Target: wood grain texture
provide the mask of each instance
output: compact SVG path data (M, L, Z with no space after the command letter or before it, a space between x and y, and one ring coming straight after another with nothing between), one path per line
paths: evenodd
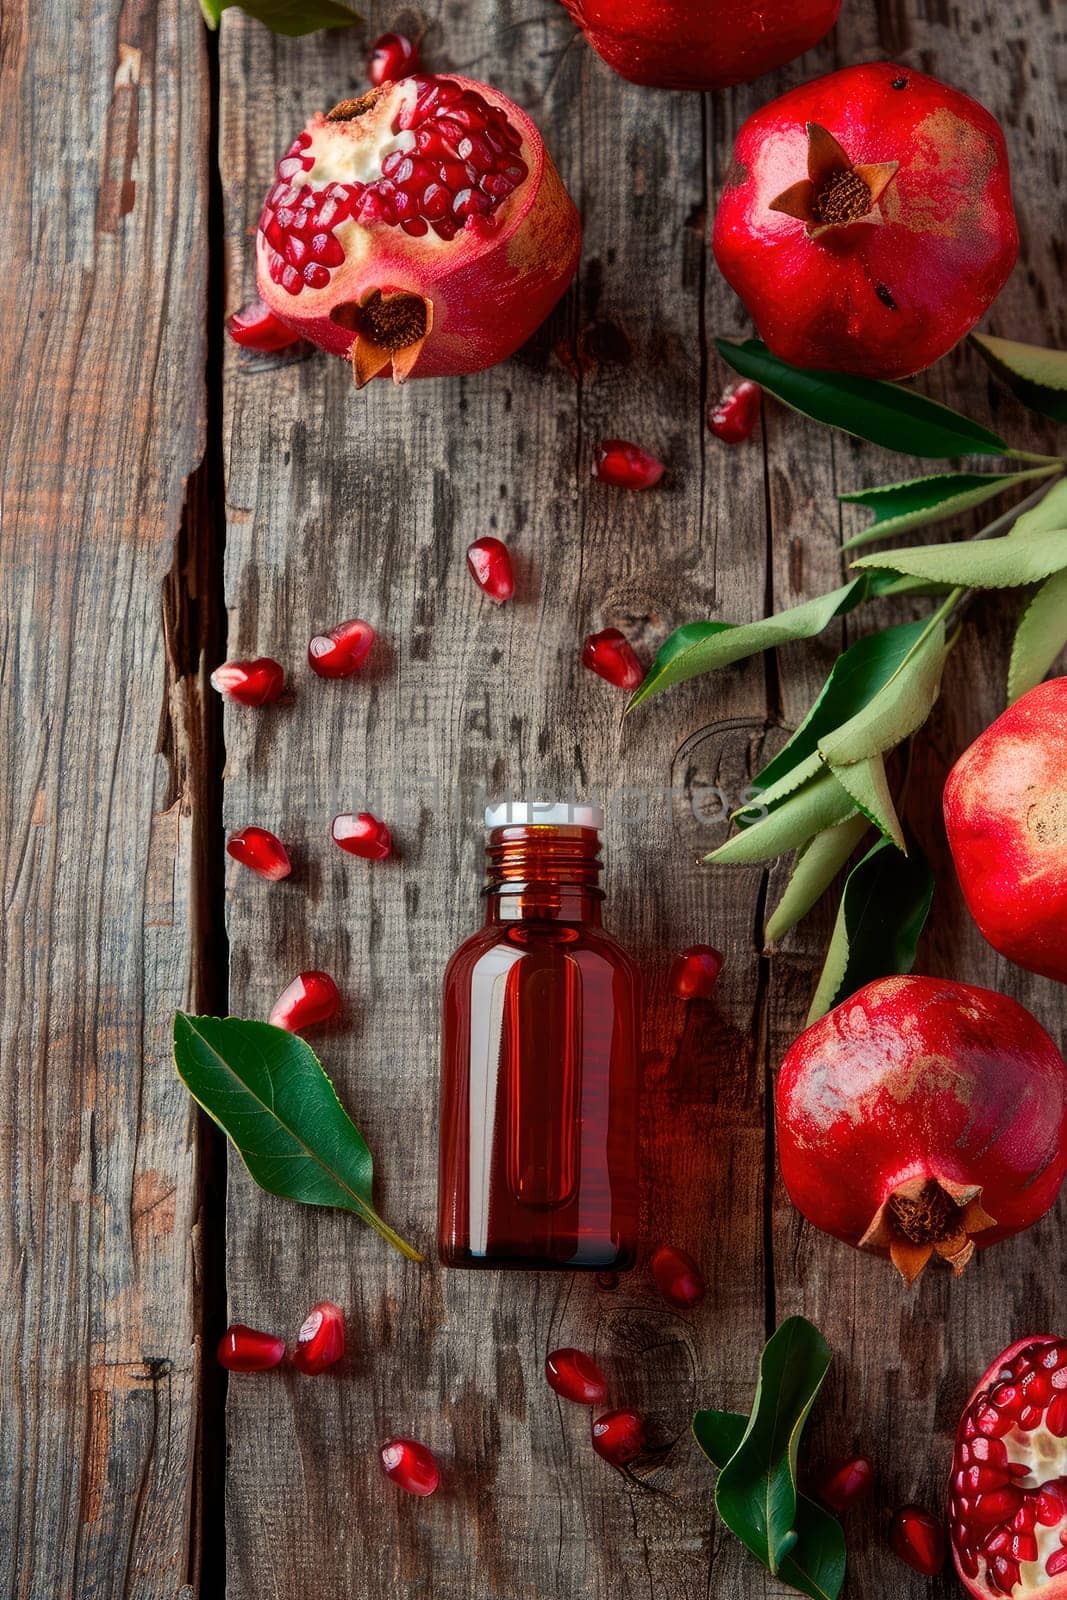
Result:
M297 870L275 887L228 865L232 1010L260 1017L296 970L326 966L348 997L344 1025L317 1041L342 1097L378 1154L380 1204L395 1226L429 1247L434 1221L438 988L445 957L478 920L484 794L578 792L606 798L610 923L649 971L647 1237L684 1243L703 1259L715 1290L698 1316L666 1312L639 1270L612 1292L582 1278L450 1273L405 1264L349 1219L285 1207L232 1173L227 1228L231 1315L291 1333L315 1298L335 1298L350 1310L352 1360L332 1377L234 1381L228 1403L228 1590L232 1600L321 1591L458 1600L543 1596L667 1600L781 1594L712 1518L710 1473L687 1433L694 1404L747 1407L761 1341L776 1318L803 1309L840 1352L813 1434L813 1460L865 1447L885 1466L879 1508L909 1497L938 1500L955 1412L975 1374L1011 1334L1064 1317L1062 1287L1042 1266L1063 1238L1056 1219L978 1263L963 1286L934 1273L908 1298L885 1272L804 1226L768 1179L767 1097L780 1054L802 1024L830 921L825 907L771 958L763 954L763 923L785 874L697 867L766 748L800 718L846 633L672 692L622 726L619 699L577 665L582 635L617 622L649 653L676 623L705 615L741 621L833 586L844 527L833 493L903 475L899 464L768 405L763 440L729 453L706 434L703 407L724 381L709 336L747 331L743 312L714 270L701 237L741 119L770 96L822 69L890 54L972 90L1006 120L1024 226L1024 258L989 324L997 333L1062 343L1062 199L1055 186L1060 136L1049 12L1039 4L848 3L833 40L781 73L714 100L646 93L616 79L574 36L561 7L475 2L427 8L426 60L491 80L533 113L586 220L581 277L553 321L513 363L473 379L353 392L346 368L313 355L227 356L229 654L271 653L288 665L295 695L274 714L227 711L226 828L266 824L291 845ZM253 290L251 231L277 155L311 111L359 87L363 53L358 35L282 42L231 13L222 26L222 153L232 310ZM662 1453L627 1481L591 1456L585 1416L550 1399L541 1376L545 1351L568 1342L595 1349L612 1371L618 1396L648 1408ZM1010 601L981 606L924 744L917 793L935 795L947 761L1001 706ZM914 819L938 861L941 901L922 964L1007 988L1061 1032L1062 999L984 951L955 894L933 805ZM303 663L308 635L351 614L371 619L384 640L372 672L346 685L311 681ZM400 1499L379 1479L374 1448L389 1432L414 1433L436 1449L449 1470L446 1490L425 1505ZM610 492L588 479L591 445L605 434L638 437L671 463L664 489L642 497ZM727 950L720 1010L682 1015L662 994L669 951L699 938ZM1046 438L963 351L925 380L930 393L978 407L1034 449ZM875 1509L856 1522L849 1596L943 1594L889 1563ZM492 531L509 540L521 575L516 603L498 612L481 601L463 567L467 542ZM370 868L332 849L330 816L366 805L395 822L399 858ZM598 354L579 379L553 351L560 338ZM372 5L367 36L398 18Z
M207 83L202 28L190 7L175 3L4 7L0 119L7 135L6 180L0 203L5 285L0 312L0 384L8 404L3 442L3 713L0 833L4 886L0 1092L0 1185L5 1193L0 1324L0 1592L14 1600L173 1600L191 1575L196 1419L195 1174L188 1104L168 1064L169 1013L189 996L196 700L168 657L161 622L186 482L203 450Z

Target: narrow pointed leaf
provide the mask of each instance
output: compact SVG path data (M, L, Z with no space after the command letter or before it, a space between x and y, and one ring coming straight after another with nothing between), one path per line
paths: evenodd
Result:
M895 537L907 531L958 516L1019 485L1052 474L1052 467L1038 467L1031 470L1008 474L946 473L839 495L840 501L862 505L874 511L875 521L844 544L844 550L855 549L875 541Z
M899 636L891 642L897 656L891 669L872 696L850 717L817 740L821 756L834 768L881 756L891 750L926 721L938 695L944 662L950 646L946 641L943 621L937 617L927 620L910 639L904 629L892 631Z
M777 1575L783 1582L814 1600L836 1600L843 1582L846 1564L844 1537L840 1524L829 1512L803 1494L798 1492L795 1525L797 1541L792 1551L782 1557ZM748 1420L743 1414L707 1410L696 1413L693 1420L694 1435L703 1452L716 1467L723 1467L738 1448L746 1432Z
M823 770L762 820L742 830L704 858L706 862L720 864L748 864L772 858L802 846L816 834L844 820L856 810L855 804L830 771Z
M905 858L884 838L878 841L849 874L842 895L835 926L807 1021L808 1026L869 982L883 977L912 971L918 943L932 903L935 882L927 860L914 839L909 837L909 850Z
M255 1182L270 1193L303 1203L330 1206L353 1212L409 1259L421 1260L419 1253L382 1220L372 1205L373 1160L365 1140L341 1106L333 1086L310 1047L300 1037L266 1023L232 1018L193 1017L177 1012L174 1023L174 1050L177 1073L197 1103L227 1134Z
M676 629L662 645L646 677L629 702L628 711L667 687L788 642L811 637L822 631L834 617L848 611L863 598L865 587L853 580L840 588L776 615L744 625L713 621L693 622Z
M953 458L970 454L1005 455L1009 447L997 434L961 414L898 384L830 372L797 369L773 356L761 341L752 339L737 345L717 338L716 345L721 356L735 370L756 382L792 408L813 419L891 450L926 458Z
M1028 539L1051 530L1067 528L1067 478L1061 478L1054 483L1036 506L1025 512L1016 519L1010 531L1009 537L1017 539Z
M890 681L921 639L928 625L926 619L887 628L858 640L838 657L810 711L786 744L754 778L752 786L761 805L772 805L780 791L778 786L792 775L811 776L810 762L817 755L820 742L856 715Z
M720 1470L715 1491L716 1508L723 1522L770 1571L788 1581L782 1564L789 1559L803 1567L801 1533L798 1521L797 1460L801 1433L830 1363L830 1350L816 1329L803 1318L793 1317L782 1324L766 1345L761 1358L759 1380L749 1420L740 1443ZM723 1443L727 1428L721 1422L713 1425L717 1444Z
M869 826L867 816L858 814L818 834L798 853L788 885L765 928L765 940L770 947L807 914L838 875Z
M1060 422L1067 422L1067 352L1032 345L986 335L971 334L971 339L995 375L1029 408Z
M222 11L234 5L278 34L293 37L299 37L319 30L351 27L363 20L359 13L333 0L199 0L209 26L217 27Z
M1042 581L1054 572L1067 567L1067 527L1061 527L1021 537L1017 532L983 541L942 544L880 552L854 561L853 567L877 566L913 576L927 578L963 587L992 588L1019 587Z
M895 807L887 779L883 757L879 756L856 763L831 769L834 777L852 798L866 818L903 852L906 848L903 832Z
M1008 699L1010 704L1041 682L1067 643L1067 569L1049 577L1029 602L1016 629L1008 674Z

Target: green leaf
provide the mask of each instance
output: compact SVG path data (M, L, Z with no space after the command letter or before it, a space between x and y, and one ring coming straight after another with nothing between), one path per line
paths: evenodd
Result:
M768 945L774 944L808 913L838 874L868 828L868 818L860 812L852 817L814 836L798 854L787 887L765 927L765 939Z
M1067 478L1062 478L1053 484L1038 504L1018 517L1011 528L1009 537L1027 539L1048 531L1067 528Z
M830 772L823 769L762 820L746 827L704 858L709 863L737 865L762 861L801 847L816 834L843 821L854 813L856 805Z
M891 840L902 853L906 848L902 829L889 787L883 757L879 756L856 763L831 768L833 775L855 802L865 817L878 828L887 840Z
M853 561L853 567L877 566L909 575L965 587L988 588L1012 588L1039 582L1067 566L1067 526L1020 537L1016 526L1011 533L983 541L942 544L882 552Z
M835 1519L797 1494L797 1458L801 1433L831 1360L829 1348L817 1330L803 1318L795 1317L782 1324L764 1348L753 1409L743 1429L732 1413L697 1412L693 1425L698 1444L720 1467L715 1493L716 1509L725 1524L774 1576L816 1600L836 1600L845 1574L844 1538Z
M944 662L952 643L946 642L943 619L938 612L908 636L903 629L886 630L898 635L891 642L892 655L883 664L891 668L873 693L852 716L818 738L818 749L824 760L834 768L870 760L888 752L925 722L937 698Z
M1049 349L987 335L972 334L971 339L991 369L1028 408L1061 422L1067 422L1067 352Z
M860 639L842 653L837 659L810 711L786 744L753 779L752 790L758 792L756 804L771 807L782 793L788 793L790 776L795 779L791 788L818 770L820 741L842 726L873 699L895 675L924 634L929 622L925 620L890 627Z
M845 1571L845 1547L841 1526L823 1507L798 1492L795 1524L798 1537L794 1549L782 1559L778 1575L785 1583L816 1600L834 1600L840 1591ZM749 1420L742 1414L709 1410L696 1413L693 1420L694 1435L703 1452L716 1467L722 1468L741 1444Z
M797 369L773 356L761 341L752 339L738 345L717 338L716 346L723 359L743 376L752 379L793 409L813 419L894 451L929 458L952 458L970 454L1005 455L1009 447L999 436L965 416L898 384L837 373Z
M885 838L879 840L848 875L824 965L807 1020L808 1026L866 984L882 977L912 971L918 942L928 915L934 891L934 879L927 860L913 838L906 859Z
M1056 469L1050 466L1011 474L946 473L839 495L839 501L864 505L875 512L875 522L843 544L843 549L850 550L878 540L894 537L906 531L960 515L1019 484L1049 475Z
M410 1260L422 1260L418 1252L400 1237L376 1214L372 1197L373 1161L365 1140L341 1106L331 1082L308 1045L300 1037L266 1023L232 1018L193 1017L177 1012L174 1021L174 1050L177 1073L195 1100L230 1138L255 1182L269 1193L304 1203L336 1207L355 1213Z
M629 701L628 711L665 688L790 641L812 637L822 631L834 617L854 608L867 592L853 580L842 587L773 616L745 624L708 621L688 623L675 630L662 645L647 676Z
M1017 626L1011 656L1008 679L1008 699L1010 704L1041 682L1067 643L1067 569L1052 575L1031 599Z
M200 0L201 9L208 26L213 29L218 27L222 12L234 5L278 34L296 38L320 30L350 27L362 21L362 15L333 0Z

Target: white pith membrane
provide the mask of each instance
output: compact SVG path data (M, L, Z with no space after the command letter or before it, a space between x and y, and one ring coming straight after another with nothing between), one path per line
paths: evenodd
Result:
M907 1283L912 1284L935 1253L948 1263L957 1277L962 1273L975 1251L974 1235L994 1226L996 1220L981 1207L981 1185L963 1185L947 1180L918 1177L899 1185L879 1208L858 1247L887 1253Z
M1040 1594L1056 1582L1059 1593L1067 1593L1067 1340L1042 1339L1025 1346L970 1403L960 1423L953 1462L950 1509L957 1558L968 1579L984 1585L983 1593L1023 1600L1024 1596Z
M268 278L293 301L293 315L325 315L356 334L350 354L358 388L391 363L394 380L401 383L410 373L433 326L433 303L426 295L387 287L362 291L359 302L315 304L341 268L360 267L382 243L411 258L446 253L457 244L492 235L501 226L501 213L529 175L521 134L501 107L484 98L475 87L419 75L341 103L303 129L279 164L258 224Z

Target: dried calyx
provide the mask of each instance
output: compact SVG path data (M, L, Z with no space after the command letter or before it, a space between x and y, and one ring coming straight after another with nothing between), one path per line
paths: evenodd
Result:
M889 1253L890 1259L907 1282L912 1284L935 1253L947 1262L958 1277L974 1254L974 1235L996 1224L981 1206L981 1186L963 1185L944 1180L916 1178L899 1186L877 1212L868 1231L860 1241L860 1248Z
M806 126L808 142L808 177L794 184L770 202L770 208L804 221L808 236L815 239L829 230L861 221L879 221L880 215L875 208L898 169L897 161L853 165L836 139L821 125L808 122Z

